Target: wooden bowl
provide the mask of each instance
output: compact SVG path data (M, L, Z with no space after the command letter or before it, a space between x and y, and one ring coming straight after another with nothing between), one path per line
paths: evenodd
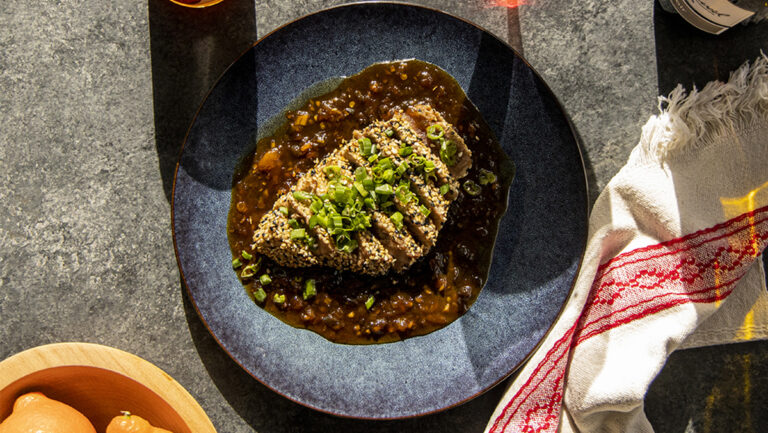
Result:
M178 382L154 365L136 356L114 348L88 343L57 343L33 348L14 355L0 362L0 421L10 415L14 401L25 392L38 391L53 399L66 403L84 414L99 432L103 432L111 419L124 411L129 411L146 419L155 426L164 428L175 433L217 433L206 414L194 399Z

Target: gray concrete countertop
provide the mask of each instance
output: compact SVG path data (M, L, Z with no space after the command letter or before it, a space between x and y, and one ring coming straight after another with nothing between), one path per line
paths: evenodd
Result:
M366 431L385 432L482 431L503 391L503 384L463 406L423 418L382 422L340 419L310 410L280 397L247 375L217 345L196 314L180 281L171 238L169 198L175 161L186 130L200 101L227 65L259 37L301 15L342 2L334 0L229 0L205 10L184 9L165 0L6 0L0 13L0 325L0 360L30 347L53 342L81 341L105 344L142 356L170 374L195 396L220 432ZM620 168L640 136L640 128L655 110L657 95L669 92L677 82L700 85L719 77L768 48L768 23L736 28L718 37L704 35L650 1L620 0L529 0L519 9L499 8L493 0L420 0L421 4L445 10L481 25L520 50L560 98L582 140L593 198ZM768 384L768 343L759 342L675 352L645 400L649 416L658 432L764 431L768 429L767 394Z

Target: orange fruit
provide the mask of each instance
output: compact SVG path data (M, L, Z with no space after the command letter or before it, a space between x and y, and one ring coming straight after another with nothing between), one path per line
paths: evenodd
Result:
M88 419L81 413L65 403L50 399L40 392L30 392L19 397L15 401L11 415L0 424L0 433L96 433L95 429Z
M123 415L114 417L106 428L106 433L173 433L169 431L161 428L152 426L148 421L139 416L131 414L132 413L123 410Z

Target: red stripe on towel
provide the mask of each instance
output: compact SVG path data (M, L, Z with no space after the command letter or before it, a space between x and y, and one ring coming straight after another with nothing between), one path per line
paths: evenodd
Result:
M621 254L599 266L591 291L579 320L566 331L553 345L495 420L490 431L495 432L555 432L559 424L564 383L571 349L581 342L632 321L687 303L709 303L725 299L768 242L768 207L763 207L712 227L678 238Z

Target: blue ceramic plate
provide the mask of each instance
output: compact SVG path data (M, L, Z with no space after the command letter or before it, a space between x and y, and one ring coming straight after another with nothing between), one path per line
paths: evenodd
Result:
M585 244L588 203L584 170L578 144L563 110L545 83L509 46L474 25L437 11L401 4L365 3L339 7L311 15L285 26L260 40L228 69L208 95L191 126L178 164L173 195L173 231L179 266L191 298L205 324L224 350L255 378L282 395L307 406L338 415L363 418L400 418L438 411L465 402L497 384L521 365L551 327L572 287ZM238 160L249 151L255 135L295 97L315 83L335 77L351 75L376 62L415 58L436 64L454 76L480 110L518 170L510 191L507 212L502 219L488 281L478 298L464 316L437 332L395 343L367 345L337 345L312 332L284 324L251 301L232 270L226 227L233 173Z

